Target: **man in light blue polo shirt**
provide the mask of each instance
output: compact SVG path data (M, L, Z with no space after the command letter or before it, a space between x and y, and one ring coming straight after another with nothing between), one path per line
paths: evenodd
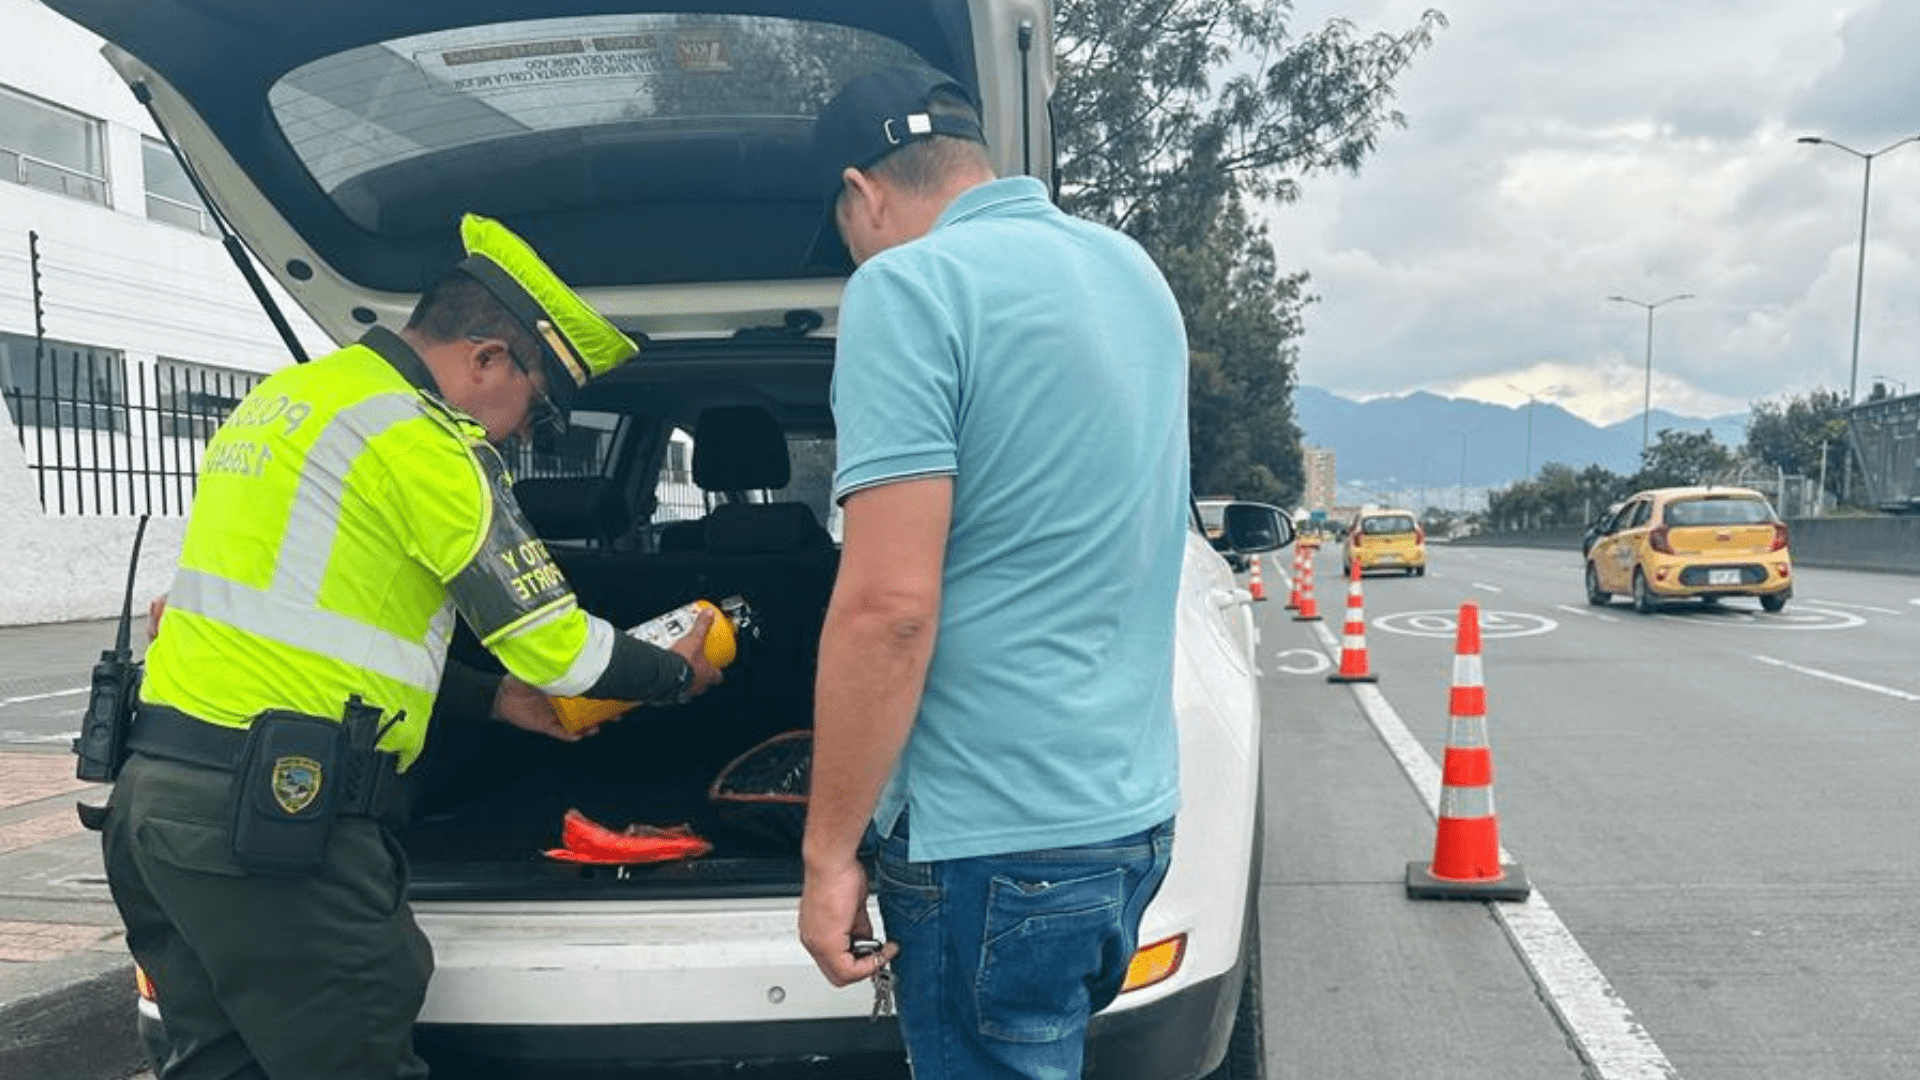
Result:
M1140 916L1166 873L1179 794L1172 690L1175 606L1189 513L1186 340L1175 298L1146 254L1123 234L1061 214L1034 178L995 179L968 93L940 72L894 67L850 81L820 115L815 136L837 228L856 264L842 303L833 396L838 443L835 496L844 506L844 551L821 645L800 935L824 973L839 986L870 976L889 960L897 979L899 1017L917 1078L1080 1075L1087 1019L1115 997L1136 944ZM860 958L849 939L871 935L859 846L869 824L879 839L879 902L890 940L878 956Z

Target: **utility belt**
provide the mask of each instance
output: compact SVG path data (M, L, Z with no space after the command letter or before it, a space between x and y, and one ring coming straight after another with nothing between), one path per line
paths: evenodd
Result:
M128 748L147 756L220 770L234 775L228 821L231 854L241 867L251 872L294 876L312 874L323 866L334 821L340 815L373 817L393 826L401 816L403 805L397 754L376 749L381 734L404 717L404 712L381 724L381 712L354 696L339 720L271 709L254 716L245 730L212 724L166 706L140 703L128 737Z

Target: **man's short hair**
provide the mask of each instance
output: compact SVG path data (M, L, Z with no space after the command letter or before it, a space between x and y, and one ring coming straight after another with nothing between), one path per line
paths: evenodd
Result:
M453 270L441 276L422 296L411 313L406 327L435 342L460 341L470 336L503 340L516 356L530 362L540 355L539 346L500 301L480 282L463 271Z

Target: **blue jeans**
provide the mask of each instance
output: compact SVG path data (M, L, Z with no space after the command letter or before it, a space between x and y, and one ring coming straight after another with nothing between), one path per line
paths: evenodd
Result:
M933 862L910 863L904 814L890 836L877 839L876 891L887 937L901 946L894 962L899 1020L915 1080L975 1080L992 1077L1079 1080L1089 1018L1116 997L1137 944L1139 921L1167 873L1175 833L1172 821L1111 841L1082 846Z

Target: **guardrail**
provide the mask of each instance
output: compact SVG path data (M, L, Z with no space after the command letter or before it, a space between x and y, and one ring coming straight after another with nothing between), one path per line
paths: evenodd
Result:
M1920 574L1920 516L1886 516L1882 517L1832 517L1789 519L1791 550L1794 562L1803 566L1896 573ZM1479 534L1450 541L1458 544L1563 549L1577 555L1584 530L1576 527Z

